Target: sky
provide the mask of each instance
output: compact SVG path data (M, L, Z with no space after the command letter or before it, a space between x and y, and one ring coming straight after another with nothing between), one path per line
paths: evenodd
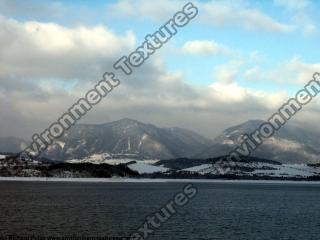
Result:
M320 71L319 24L319 1L299 0L248 1L197 0L192 2L199 10L198 16L182 29L167 43L130 76L119 75L122 84L80 121L84 123L104 123L124 118L130 118L164 127L176 126L193 130L209 138L214 138L226 128L253 119L265 120L308 82L315 71ZM188 2L181 0L163 0L159 1L137 0L81 0L77 1L21 0L0 0L0 137L15 136L29 140L34 133L40 133L52 123L100 80L103 73L107 71L113 71L113 65L121 56L129 54L143 42L146 35L153 33ZM316 99L292 120L293 124L317 131L319 101Z

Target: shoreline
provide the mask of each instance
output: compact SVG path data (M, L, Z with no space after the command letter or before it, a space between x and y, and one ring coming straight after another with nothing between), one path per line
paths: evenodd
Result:
M214 179L162 179L140 178L141 179L133 178L55 178L33 177L0 177L0 182L68 182L73 183L71 182L98 183L181 183L185 182L202 183L257 183L264 184L268 183L275 184L307 184L320 185L320 181L311 181L299 180L295 181L291 180L248 180L240 179L242 180Z

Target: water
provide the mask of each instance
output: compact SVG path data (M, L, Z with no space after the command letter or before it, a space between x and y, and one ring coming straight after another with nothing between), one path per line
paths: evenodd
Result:
M107 183L21 182L0 182L0 236L14 234L18 235L59 236L127 236L138 228L145 221L145 217L159 210L177 192L181 191L185 183ZM198 188L198 195L186 206L179 209L179 214L175 215L158 229L149 239L225 239L231 240L266 239L320 239L320 185L302 184L238 183L194 183Z

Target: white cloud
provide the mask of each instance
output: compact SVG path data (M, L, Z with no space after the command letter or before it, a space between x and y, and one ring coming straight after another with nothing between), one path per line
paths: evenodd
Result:
M19 22L15 20L0 17L0 45L1 49L0 56L0 75L22 75L26 77L72 78L81 76L86 77L92 76L92 72L101 71L107 62L114 61L124 51L131 49L135 46L135 36L129 32L124 36L118 36L104 26L99 26L91 27L81 26L70 28L53 23L27 22Z
M205 23L215 26L238 26L243 28L247 30L256 31L281 32L290 32L294 30L294 27L288 24L278 22L266 14L257 9L249 8L247 6L243 6L240 2L226 2L210 1L206 3L199 3L202 9L203 14L201 18Z
M195 40L193 41L189 41L184 44L182 48L182 52L189 54L200 55L204 56L223 55L227 55L231 53L231 51L226 47L213 41L201 40Z
M298 0L300 1L294 0L274 0L275 4L281 6L283 6L290 10L299 11L306 8L311 4L309 0Z
M296 76L292 79L296 82L300 84L305 84L312 79L313 74L316 72L320 72L320 63L315 63L309 64L311 63L305 63L300 59L296 57L295 57L285 64L284 63L284 67L282 71L286 71Z
M0 123L0 136L7 135L14 135L22 137L29 137L35 132L39 132L46 128L91 87L103 72L110 70L114 61L118 59L121 54L128 54L136 45L134 33L129 33L120 37L105 26L87 27L89 26L67 27L52 23L30 22L21 22L5 18L0 18ZM151 58L146 64L139 68L129 77L121 76L122 84L84 118L84 122L99 123L106 122L124 117L130 117L164 126L178 126L193 129L205 135L213 137L226 127L249 119L264 118L268 116L272 108L281 104L285 96L282 92L270 93L248 89L236 82L242 66L241 62L232 62L217 67L214 72L215 82L208 87L191 85L185 82L185 75L169 72L165 65L160 62L158 54L157 58ZM58 86L59 81L66 85L75 81L79 83L72 89L66 89ZM302 69L310 69L297 60L291 63L292 67L298 67ZM213 46L209 42L209 49Z
M225 83L229 84L230 83L235 82L240 73L240 69L243 64L243 62L239 61L232 61L232 62L225 64L216 66L214 70L214 79L217 81L221 83Z
M61 16L61 14L65 12L66 9L62 3L57 1L46 2L34 0L25 1L13 0L1 0L0 3L1 14L8 16L19 15L31 17L38 16L44 17L49 15L57 17Z
M304 63L301 59L297 57L293 57L293 58L280 64L276 67L272 69L263 69L259 66L255 66L246 70L244 74L245 79L249 81L256 82L271 82L274 84L284 83L290 86L293 85L297 85L301 86L311 80L314 73L320 71L320 63Z
M119 36L113 33L105 27L80 27L68 28L57 24L34 22L21 22L0 18L0 46L3 50L0 54L1 73L0 78L0 118L1 124L0 135L13 135L25 137L42 130L47 127L74 102L85 93L112 64L120 55L124 51L130 52L129 48L134 48L135 38L132 33L125 36ZM123 117L130 117L165 126L177 126L190 128L211 137L217 134L224 128L233 124L235 120L231 118L229 112L238 114L237 121L244 121L251 118L256 118L269 109L265 102L265 97L236 84L235 79L239 65L235 63L217 69L218 83L209 87L200 87L188 84L184 81L185 76L181 74L170 73L158 58L153 58L144 65L136 70L134 74L128 77L120 76L122 83L115 91L97 106L85 117L84 121L95 123L111 121ZM66 89L56 84L66 85L63 81L72 83L77 78L79 83L72 89ZM234 67L233 74L229 75L222 72L231 72ZM216 127L212 128L212 120L214 119Z
M199 11L198 21L216 27L221 27L232 26L241 27L247 30L254 31L283 32L290 32L294 30L294 26L276 21L272 18L258 9L250 8L241 1L218 1L212 0L207 2L197 1L192 2L198 7ZM113 16L134 18L151 19L157 21L165 21L169 18L188 1L170 0L155 1L141 0L132 1L128 0L120 0L120 1L108 7L107 12Z
M275 5L283 7L286 11L291 17L291 21L292 21L294 25L301 29L304 34L309 35L314 33L317 31L317 27L312 18L313 13L312 10L313 9L312 2L308 0L298 0L300 1L292 0L274 0Z
M176 11L180 10L186 1L166 0L157 1L137 0L134 1L130 0L121 0L112 4L107 7L107 13L112 16L120 17L133 18L146 18L151 19L155 21L163 21L167 20L172 17L172 16Z
M210 87L213 91L212 93L215 99L219 99L220 102L237 104L240 103L246 103L248 110L254 106L259 106L265 111L274 110L282 105L288 97L288 95L285 91L281 91L273 93L269 93L261 91L254 90L249 88L241 87L238 83L234 82L227 83L215 82ZM254 103L250 101L256 101Z

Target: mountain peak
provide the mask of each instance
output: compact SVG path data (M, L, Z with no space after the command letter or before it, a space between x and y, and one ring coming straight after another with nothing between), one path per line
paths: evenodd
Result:
M259 127L265 121L261 120L249 120L245 122L232 127L226 129L223 133L225 134L229 134L235 131L238 131L242 133L249 133L253 131Z
M284 163L319 163L319 146L317 134L308 133L307 131L290 125L285 126L278 131L277 130L271 138L263 138L263 144L260 144L258 148L251 152L252 156L268 159ZM250 120L243 123L225 130L214 140L214 144L196 157L201 158L217 157L225 155L237 148L237 147L244 148L243 146L250 148L249 144L243 141L243 135L248 134L249 135L259 129L257 128L266 121L260 120ZM252 142L255 142L255 139L251 138Z
M142 123L134 119L128 118L123 118L121 119L113 122L115 123L130 124L134 124L139 123L137 124L142 124Z
M86 125L76 126L56 144L55 148L50 148L46 153L46 157L57 160L60 159L80 159L95 154L127 154L134 155L140 159L166 159L190 156L197 152L202 151L212 143L207 139L195 133L184 129L175 129L175 131L169 131L165 128L161 128L151 124L146 124L130 118L124 118L119 120L100 125Z
M264 123L265 121L259 119L255 119L253 120L249 120L239 125L252 126L258 126Z

